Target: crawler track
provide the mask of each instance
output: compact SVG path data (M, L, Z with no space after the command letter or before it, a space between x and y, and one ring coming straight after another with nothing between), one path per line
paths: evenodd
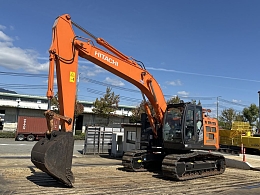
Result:
M131 151L125 152L122 158L122 165L123 165L125 170L130 171L139 172L148 171L145 168L144 163L143 165L142 155L146 153L148 151L144 150L135 150Z
M221 174L225 171L226 166L225 162L225 158L221 155L202 152L192 152L194 153L182 154L173 154L167 155L164 159L162 163L162 172L164 176L172 178L172 179L181 181L186 180L209 176Z

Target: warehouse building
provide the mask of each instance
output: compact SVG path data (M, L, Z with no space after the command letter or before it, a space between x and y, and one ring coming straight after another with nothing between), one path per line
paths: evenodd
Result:
M47 98L42 96L25 95L21 94L0 92L0 130L9 131L15 131L17 127L18 116L23 116L44 117L43 114L47 109ZM75 129L82 132L86 132L85 131L86 126L90 126L103 125L108 123L111 124L116 124L127 123L129 122L129 118L132 114L131 110L135 108L134 106L119 105L118 109L109 119L105 119L97 115L92 112L93 102L83 101L78 100L84 107L84 112L78 116L76 122Z

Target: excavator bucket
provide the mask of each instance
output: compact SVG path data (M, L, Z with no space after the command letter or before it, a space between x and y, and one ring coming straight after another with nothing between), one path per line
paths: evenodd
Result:
M31 152L31 160L34 165L38 168L52 177L57 180L69 187L73 187L74 179L73 174L71 170L74 144L74 140L72 132L56 131L52 131L51 135L38 141L34 146Z

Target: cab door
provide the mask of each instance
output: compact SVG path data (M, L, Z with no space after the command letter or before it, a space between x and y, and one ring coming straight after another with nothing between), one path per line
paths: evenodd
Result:
M183 138L185 144L194 144L196 143L198 138L196 124L196 114L195 116L196 110L196 105L192 104L188 104L187 107L185 115L184 131Z

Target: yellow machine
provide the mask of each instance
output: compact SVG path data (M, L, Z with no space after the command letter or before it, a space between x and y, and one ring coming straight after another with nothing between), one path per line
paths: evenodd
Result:
M260 135L258 134L253 134L252 131L252 127L248 122L244 122L236 121L232 123L232 126L231 130L220 129L220 134L219 132L220 140L220 147L223 149L228 149L240 151L242 145L243 143L243 147L250 151L255 151L259 152L260 150Z

